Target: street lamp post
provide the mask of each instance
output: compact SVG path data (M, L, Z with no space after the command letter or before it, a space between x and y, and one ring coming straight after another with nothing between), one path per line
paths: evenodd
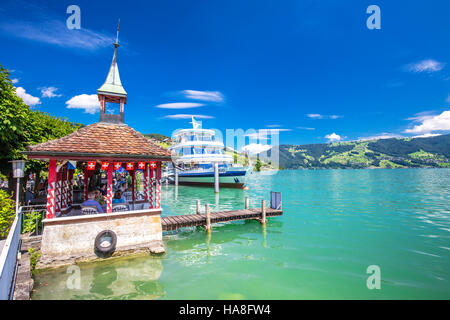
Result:
M13 163L12 164L13 170L13 177L17 179L16 199L16 214L18 214L19 201L20 183L20 178L24 177L24 173L25 161L23 160L14 160L9 162Z

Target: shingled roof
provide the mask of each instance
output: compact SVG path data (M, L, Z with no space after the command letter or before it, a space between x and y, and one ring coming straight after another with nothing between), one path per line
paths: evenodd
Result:
M125 124L115 124L103 122L98 122L82 128L64 137L39 144L28 146L28 151L22 152L32 158L46 158L56 156L62 156L66 158L70 158L70 156L100 158L124 158L149 159L170 160L171 155L169 151L161 147L140 133Z

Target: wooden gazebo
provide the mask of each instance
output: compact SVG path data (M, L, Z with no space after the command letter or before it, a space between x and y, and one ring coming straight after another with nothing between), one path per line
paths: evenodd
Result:
M52 266L55 260L67 261L76 257L88 257L94 255L93 243L100 230L111 230L117 234L117 248L127 251L142 247L153 247L155 252L163 252L161 224L161 162L171 160L171 153L124 123L124 105L127 101L127 94L121 83L117 63L118 40L116 39L113 59L105 82L98 90L100 118L98 122L84 127L64 137L28 147L24 153L31 159L47 161L49 170L46 219L43 220L44 227L41 250L42 254L41 260ZM106 213L85 215L64 215L74 208L72 189L74 162L85 164L81 166L84 170L85 200L87 196L88 181L96 169L103 170L107 175L107 190ZM131 210L124 212L113 212L113 172L123 167L133 176L133 185L136 170L142 170L144 174L144 200L149 205L137 210L134 204ZM120 103L120 114L110 114L105 112L107 103ZM133 199L135 199L135 193L133 187Z
M46 219L51 219L67 211L73 205L72 187L74 170L69 168L69 161L85 162L84 169L84 195L87 200L88 180L97 168L107 172L107 213L112 213L112 191L113 171L123 167L130 173L133 178L132 188L133 200L137 199L134 190L134 177L137 169L144 171L144 196L150 208L160 208L161 161L170 161L170 152L156 144L145 136L126 125L106 122L99 122L82 128L75 132L64 137L29 147L25 154L32 159L44 160L49 162L48 171L49 169Z
M68 209L73 203L72 183L74 169L70 170L69 161L80 161L88 163L84 167L84 195L86 200L88 191L88 180L97 167L107 172L107 213L112 213L112 189L113 171L123 167L130 172L134 180L136 169L144 170L144 192L145 200L149 202L150 208L160 208L160 199L161 161L169 161L171 156L169 151L159 146L139 132L124 124L124 105L127 101L127 94L121 83L117 62L117 50L119 46L117 38L114 44L114 53L112 62L104 84L97 90L100 108L100 121L82 128L73 133L58 139L35 145L29 146L25 154L31 159L49 161L49 169L47 204L47 219L51 219ZM115 103L120 104L120 111L119 115L106 113L106 103ZM134 200L136 196L134 190L134 183L132 183Z

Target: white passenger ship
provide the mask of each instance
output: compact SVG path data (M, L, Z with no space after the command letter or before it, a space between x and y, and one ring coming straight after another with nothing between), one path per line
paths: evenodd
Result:
M219 185L222 187L229 187L240 188L244 187L246 175L251 171L251 167L232 165L233 161L233 156L224 154L224 146L223 142L216 139L214 130L207 129L203 129L200 122L196 121L192 116L193 129L182 129L176 132L173 137L176 141L176 145L170 147L173 159L178 171L178 184L185 184L214 186L214 164L217 163L219 171Z

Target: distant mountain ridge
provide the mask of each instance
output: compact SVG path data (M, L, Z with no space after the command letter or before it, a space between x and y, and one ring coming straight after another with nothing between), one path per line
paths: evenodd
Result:
M294 145L279 145L280 167L284 169L314 169L337 168L393 168L426 167L450 168L450 134L425 138L397 138L322 144Z

